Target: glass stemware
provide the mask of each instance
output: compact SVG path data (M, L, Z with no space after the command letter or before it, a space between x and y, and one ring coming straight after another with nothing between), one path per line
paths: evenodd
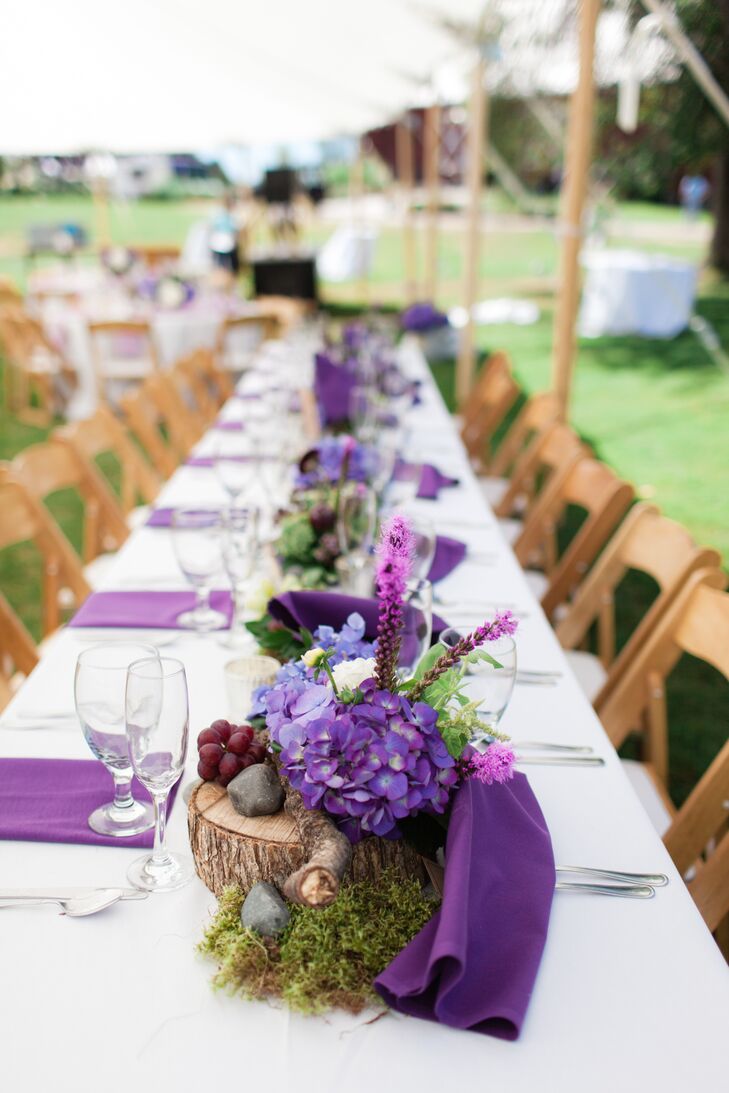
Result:
M422 476L422 464L408 461L402 460L396 463L394 474L386 492L386 507L388 511L401 510L412 503L416 499Z
M189 628L202 632L220 628L227 625L227 616L209 606L213 580L222 568L222 513L197 509L176 509L172 515L172 540L174 552L181 570L196 592L196 603L194 608L179 615L176 621L180 627Z
M403 623L401 633L401 642L398 663L400 668L408 671L414 668L431 645L432 629L432 585L428 579L409 579L406 585L406 591L403 600Z
M481 648L498 662L499 668L484 659L466 664L464 679L472 701L478 702L477 710L480 719L493 730L497 730L510 701L515 684L517 668L517 654L516 645L512 637L505 636L495 641L485 643ZM443 644L448 646L467 634L469 630L464 627L443 632L440 639ZM480 733L472 742L476 744L486 738Z
M215 437L214 452L214 467L218 479L230 498L231 505L235 506L250 487L253 477L252 441L235 432L221 432Z
M373 543L376 525L377 507L376 495L373 489L364 483L351 481L344 484L339 495L337 518L337 534L341 553L349 555L355 554L365 558L369 555Z
M240 509L231 509L225 516L223 535L223 561L233 592L234 613L229 633L224 643L229 647L240 649L254 643L252 637L245 627L245 606L248 583L255 565L258 536L258 509L252 506Z
M127 670L130 663L142 657L157 658L157 651L153 645L129 642L105 642L84 650L77 659L74 682L75 706L86 742L94 756L104 764L114 780L114 800L94 810L88 819L89 827L99 834L118 837L135 835L150 829L154 823L152 806L148 803L136 800L131 792L132 771L125 729L125 691Z
M414 578L428 578L435 555L436 543L436 531L432 522L424 518L411 518L409 520L414 539L414 549L412 558L411 573Z
M136 776L149 792L154 802L155 836L153 853L136 859L129 868L127 877L134 886L149 891L171 891L189 882L194 873L192 862L171 853L166 846L167 799L171 790L182 774L187 753L189 724L189 705L185 668L176 658L157 658L138 659L128 667L126 683L126 731L131 762Z

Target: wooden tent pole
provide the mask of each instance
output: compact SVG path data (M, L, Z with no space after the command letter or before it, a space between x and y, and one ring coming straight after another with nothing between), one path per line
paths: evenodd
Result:
M412 130L407 115L395 124L396 147L396 168L400 192L403 220L403 253L405 277L405 303L409 305L415 301L417 292L417 267L416 244L413 213L414 163Z
M464 266L464 294L463 305L466 309L468 318L461 335L456 371L456 399L459 406L463 405L472 387L475 368L475 327L472 308L477 300L482 182L484 173L487 117L487 98L484 83L486 63L481 49L473 71L467 140L467 180L468 202L467 206Z
M441 107L435 103L427 109L425 117L424 162L424 169L427 192L427 207L424 286L423 298L435 302L437 291L438 241L438 221L440 202L440 149Z
M365 212L366 195L365 176L365 152L363 140L361 137L357 147L357 153L350 178L350 196L352 212L352 221L354 228L364 235L366 217ZM364 270L359 274L358 295L358 301L365 306L369 306L369 280L368 273Z
M596 26L601 4L599 0L581 0L579 10L579 72L578 83L571 100L565 157L565 170L560 205L560 216L562 237L559 272L559 290L553 329L552 362L553 387L559 403L559 411L563 419L567 420L576 348L576 324L579 299L579 259L581 247L583 218L591 158L595 90L593 69Z

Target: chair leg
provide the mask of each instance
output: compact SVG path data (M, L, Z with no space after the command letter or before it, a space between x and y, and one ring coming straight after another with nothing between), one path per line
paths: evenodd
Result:
M653 671L648 673L646 681L648 696L646 711L646 719L647 735L646 744L647 758L661 782L666 785L668 776L668 730L664 679L659 673Z

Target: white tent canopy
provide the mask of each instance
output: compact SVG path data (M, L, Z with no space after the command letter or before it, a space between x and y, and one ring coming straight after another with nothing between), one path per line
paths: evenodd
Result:
M574 0L323 0L113 0L104 4L94 0L25 0L7 11L0 46L0 92L4 106L0 128L0 154L71 153L95 149L116 152L173 151L221 146L319 139L356 134L394 118L406 106L434 100L453 101L465 97L464 74L472 64L472 46L481 20L491 40L487 70L490 88L505 94L566 94L574 87L577 70ZM598 36L597 81L609 83L617 80L629 30L623 11L604 11ZM642 55L643 79L665 68L670 53L660 42Z

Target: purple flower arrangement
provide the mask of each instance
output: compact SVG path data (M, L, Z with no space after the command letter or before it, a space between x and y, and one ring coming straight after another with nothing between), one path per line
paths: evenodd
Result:
M296 470L295 487L299 489L309 489L321 485L338 485L343 479L368 483L376 476L378 469L378 457L375 449L359 443L350 436L341 435L336 437L325 437L302 457Z
M353 614L339 633L324 625L313 634L313 643L300 660L283 666L274 685L257 693L254 713L263 715L283 771L308 808L325 810L354 843L368 835L402 838L401 823L424 812L446 818L453 790L462 778L473 777L488 785L504 782L513 775L514 754L503 741L493 738L484 752L469 748L469 737L475 727L482 738L488 731L458 689L465 657L488 656L480 647L516 630L516 622L507 611L472 632L449 649L435 647L412 679L402 681L396 674L403 618L403 598L413 556L413 534L406 520L396 514L383 527L376 578L379 607L377 642L365 642L362 617ZM442 695L458 698L453 712Z

